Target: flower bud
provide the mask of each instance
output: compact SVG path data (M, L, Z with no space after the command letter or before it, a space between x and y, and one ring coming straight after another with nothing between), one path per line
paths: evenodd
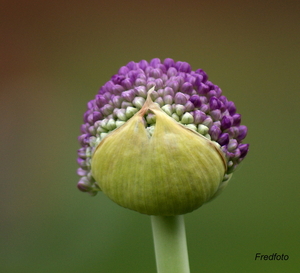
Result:
M87 110L83 116L83 123L80 128L81 134L78 138L80 146L77 160L79 167L77 172L80 177L78 189L93 196L102 191L120 205L149 215L173 215L191 212L218 195L226 186L231 176L247 155L249 148L243 141L247 134L247 127L241 124L241 115L237 113L236 105L224 96L221 89L208 80L207 74L201 69L193 71L188 63L175 61L169 58L162 62L156 58L148 62L144 60L137 63L131 62L120 68L117 74L101 87L95 98L87 103Z

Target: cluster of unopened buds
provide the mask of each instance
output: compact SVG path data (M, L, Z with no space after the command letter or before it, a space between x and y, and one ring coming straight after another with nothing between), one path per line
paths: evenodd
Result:
M78 174L81 178L77 185L80 190L94 195L101 190L119 205L150 215L172 215L183 214L194 210L220 193L227 184L231 176L248 152L249 144L242 143L247 133L247 127L241 124L241 115L236 112L235 104L224 96L220 88L209 81L206 73L201 69L193 71L188 63L167 58L163 62L157 58L150 61L131 62L119 69L118 73L102 86L94 99L88 102L79 138L81 147L78 151Z

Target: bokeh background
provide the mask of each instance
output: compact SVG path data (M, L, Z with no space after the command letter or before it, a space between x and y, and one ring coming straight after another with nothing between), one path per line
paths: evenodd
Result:
M150 221L149 217L119 207L101 193L93 198L77 190L77 138L87 102L93 99L98 90L120 67L131 61L150 60L155 57L187 61L194 69L201 68L207 72L211 81L220 86L227 97L235 102L249 133L245 141L251 145L249 154L234 176L225 192L217 199L185 217L190 260L191 272L300 272L299 232L300 224L299 202L300 180L299 171L300 35L300 1L165 1L161 0L145 1L90 1L64 1L2 0L0 11L0 145L1 149L0 182L0 272L7 273L113 272L148 273L156 271ZM289 255L289 261L254 261L256 253Z

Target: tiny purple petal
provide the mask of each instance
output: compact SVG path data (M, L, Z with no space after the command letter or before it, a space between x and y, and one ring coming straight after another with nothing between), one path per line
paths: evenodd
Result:
M221 116L221 111L218 109L212 111L211 110L210 115L214 121L216 121L220 120Z
M83 148L78 149L78 152L77 153L80 158L86 158L86 149L82 147Z
M201 103L203 104L208 104L208 99L204 96L200 96ZM207 105L207 106L208 106L209 105Z
M221 120L221 129L224 130L225 130L231 127L232 126L233 118L229 116L223 116Z
M145 73L142 69L139 69L138 72L137 78L143 79L146 80L147 78L146 74Z
M168 77L174 76L178 75L176 74L178 73L176 68L172 67L170 67L167 72Z
M185 95L183 93L179 92L177 93L176 94L174 100L176 104L180 104L185 105L187 103L187 99Z
M196 124L197 125L202 123L207 117L205 113L199 110L194 110L196 111L192 112L194 119L194 124Z
M173 97L171 95L167 95L163 97L164 103L167 104L172 104L173 102Z
M94 112L93 113L93 123L94 123L99 120L103 118L102 114L100 112L96 111Z
M194 104L190 101L187 101L186 105L185 103L185 108L187 112L190 112L194 110L195 108Z
M86 167L86 160L81 158L77 158L77 162L79 166L83 168Z
M241 158L244 158L248 152L249 148L249 144L240 144L238 147L241 153Z
M216 97L220 98L219 97L221 96L222 92L221 88L220 88L217 86L215 86Z
M162 63L161 62L159 58L155 58L151 60L149 64L151 64L149 65L155 68L159 65Z
M219 136L218 141L218 142L221 146L226 145L229 143L229 135L227 133L223 133Z
M123 101L121 105L121 108L125 109L125 108L133 106L132 102L124 101Z
M164 104L164 102L162 98L160 97L159 97L154 101L160 105L161 108Z
M199 69L198 68L195 72L195 73L200 74L203 78L203 82L206 82L208 80L208 76L207 75L204 71L205 70Z
M209 110L209 105L205 104L203 104L200 106L200 110L204 112L205 113L207 113Z
M164 95L164 90L162 89L158 89L157 92L158 96L163 97Z
M234 158L235 160L240 158L241 154L240 150L238 149L237 148L234 152L233 160Z
M215 89L215 85L210 81L207 81L206 83L209 87L210 90L214 90Z
M209 98L218 96L217 95L217 94L215 90L210 90L207 94L208 99Z
M148 62L145 60L141 60L138 64L139 68L141 68L142 70L146 70L144 69L148 66Z
M229 152L227 149L225 152L227 157L229 158L233 158L234 157L234 153L233 152ZM227 166L230 168L230 165ZM231 163L232 165L232 162Z
M132 88L132 83L130 79L129 78L125 78L127 79L124 79L121 83L122 86L127 89L127 90Z
M211 126L212 128L213 123L213 119L212 121L211 117L207 117L203 122L202 124L210 128Z
M225 113L227 111L228 112L226 107L224 103L220 100L219 99L220 105L220 109L222 113Z
M179 85L180 89L183 84L184 84L185 80L185 76L184 75L180 75L176 77L175 81L177 81ZM180 74L185 74L182 72L180 72Z
M109 92L109 94L112 90L113 85L114 87L114 83L112 81L108 81L108 82L104 84L103 89L104 93L107 92Z
M128 67L124 66L123 66L119 69L118 74L126 75L129 71L130 71Z
M137 64L133 61L131 61L125 66L131 70L133 70L137 69Z
M194 86L195 80L196 79L193 75L189 74L186 74L185 78L185 82L189 83L193 86Z
M163 94L166 95L172 95L170 96L174 97L174 90L170 87L165 87L164 90Z
M155 81L148 81L146 86L147 90L149 90L153 87L155 87Z
M84 113L84 115L83 119L86 124L88 121L88 116L90 115L90 111L88 111Z
M166 73L167 71L167 70L164 64L158 64L157 67L159 69L163 72L161 73Z
M135 89L134 89L137 96L143 97L146 98L147 96L147 91L145 87L146 86L137 86L139 87L135 87Z
M85 123L81 125L80 130L81 133L84 134L88 132L89 124Z
M115 107L120 108L121 107L121 103L122 103L124 99L120 96L114 96L112 99L112 101Z
M225 130L225 132L229 134L230 138L236 138L238 136L239 132L239 128L234 126L233 127L229 127L231 128Z
M238 147L238 143L236 139L230 139L230 140L227 146L227 150L230 152L232 152Z
M213 125L215 125L220 128L221 128L221 123L218 119L217 121L214 121Z
M120 74L116 75L113 75L111 79L114 84L119 84L117 85L121 84L121 83L125 78L125 76ZM102 90L101 88L100 93L105 92L102 86Z
M146 66L145 73L148 77L149 75L153 69L153 67L152 66L148 66L147 68ZM150 76L148 79L149 81ZM151 77L152 79L154 78L152 77Z
M126 115L125 114L125 109L116 109L114 110L114 114L119 120L124 121L128 120L127 119Z
M161 77L162 73L162 71L161 70L156 68L157 69L153 69L150 73L149 76L150 76L157 79L157 78Z
M247 134L247 127L243 125L242 125L238 127L239 131L237 138L239 141L243 140L245 138Z
M88 131L91 135L95 135L96 133L96 128L94 126L90 126L88 129Z
M217 98L215 97L211 97L209 100L209 105L211 110L219 109L221 105L221 104Z
M130 71L127 75L130 80L130 82L131 84L135 82L137 78L138 74L138 72L136 71Z
M209 93L209 88L206 84L202 83L201 82L200 86L199 86L197 91L199 95L207 95L208 91Z
M209 131L212 141L213 140L217 141L221 133L221 132L220 128L214 125L212 125Z
M93 123L93 114L92 113L88 115L87 117L87 121L91 126Z
M104 115L102 116L107 116L111 114L113 111L114 107L112 105L108 104L105 105L100 109L102 114Z
M192 95L193 90L194 92L193 85L191 83L187 82L185 82L181 87L181 91L184 93L191 95Z
M79 182L78 181L77 188L81 191L86 192L90 190L90 183L87 178L88 177L82 177Z
M130 90L122 92L122 96L126 101L130 102L134 99L135 95L135 93L133 89Z
M176 64L176 68L179 70L177 71L189 73L191 72L191 68L189 64L187 62L183 62L179 61Z
M135 84L137 87L144 86L147 84L146 80L141 78L137 78L135 82Z
M199 91L199 88L201 88L201 84L203 83L203 77L200 75L194 75L193 85L195 86L198 91Z
M112 94L119 95L125 90L124 87L118 84L115 84L112 88Z
M168 80L168 78L167 74L163 74L161 78L162 79L164 83ZM166 73L168 72L163 72Z
M159 96L158 92L156 91L152 91L152 94L151 92L150 96L153 101L157 99Z
M170 87L176 92L178 91L180 83L179 85L179 82L173 80L169 80L166 82L166 86Z
M175 64L174 60L170 58L166 58L164 61L164 66L165 64L166 68L173 67L175 66Z
M107 101L109 101L112 95L112 89L111 91L107 92L109 91L103 93L103 95Z
M93 109L95 105L95 100L92 100L87 103L87 108L89 109Z
M228 101L226 97L224 96L220 96L219 99L222 103L223 101L223 103L227 108Z
M161 78L157 78L156 80L155 78L155 87L156 89L163 88L164 87L164 83L162 79Z
M96 95L95 101L96 99L96 105L100 108L106 104L107 104L108 101L107 100L103 95Z
M239 126L241 121L241 115L239 114L235 114L232 116L233 120L233 124L231 125L235 126Z
M199 95L192 95L189 100L193 103L196 108L199 108L200 107L202 103L200 99Z
M230 100L227 104L227 108L231 116L235 114L236 113L236 109L235 104L231 101Z
M77 174L80 176L84 176L88 174L88 171L81 168L78 168L77 170Z

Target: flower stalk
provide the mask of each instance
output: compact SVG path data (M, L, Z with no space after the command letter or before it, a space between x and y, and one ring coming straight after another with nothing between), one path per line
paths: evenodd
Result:
M151 220L153 233L155 253L156 258L157 272L160 273L190 273L186 239L184 219L184 215L178 215L176 216L151 216Z

